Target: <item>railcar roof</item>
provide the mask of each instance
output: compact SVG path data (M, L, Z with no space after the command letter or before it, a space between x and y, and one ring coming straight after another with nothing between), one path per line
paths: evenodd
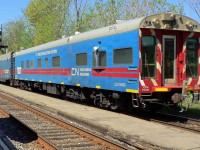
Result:
M118 33L127 32L131 30L139 29L140 22L145 18L143 16L142 18L138 18L133 20L126 21L121 23L105 27L89 31L72 36L61 39L47 43L34 47L27 49L19 51L16 55L22 55L24 54L38 51L53 48L59 46L66 45L82 41L85 41L91 39L102 37L109 35L118 34Z
M1 55L0 56L0 60L5 60L10 59L11 55L11 52Z
M139 29L142 28L164 29L169 30L179 30L195 32L200 32L200 24L194 20L185 16L179 14L165 13L161 13L163 14L158 14L145 17L143 17L131 20L112 25L97 29L82 33L72 36L61 39L47 43L20 51L15 54L17 55L21 55L34 52L53 48L64 45L72 44L78 42L85 41L91 39L93 39L110 35L112 35Z

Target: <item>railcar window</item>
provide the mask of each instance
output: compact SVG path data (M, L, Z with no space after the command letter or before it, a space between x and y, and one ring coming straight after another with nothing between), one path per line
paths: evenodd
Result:
M45 64L48 65L48 58L45 58Z
M30 68L30 61L28 59L26 62L26 67L27 69Z
M124 48L122 49L114 49L114 64L132 64L133 61L132 56L133 55L132 52L132 48Z
M104 67L108 64L107 63L106 59L107 61L106 56L106 51L99 51L97 55L95 55L94 51L93 54L93 67ZM98 64L96 64L96 59L98 62Z
M186 50L186 76L189 77L197 77L198 75L198 40L196 39L187 39Z
M79 66L86 66L88 62L87 61L87 53L79 53L81 54L76 54L76 65Z
M41 59L37 59L37 67L40 68L42 67L42 64Z
M29 67L34 68L34 62L35 61L31 60L31 66Z
M60 56L55 56L57 57L53 57L52 60L52 66L55 67L60 67Z
M142 77L146 78L155 77L156 71L156 46L155 48L156 42L154 41L156 41L154 36L143 36L142 39L142 53L141 51L142 57Z
M24 61L21 61L21 69L24 69Z

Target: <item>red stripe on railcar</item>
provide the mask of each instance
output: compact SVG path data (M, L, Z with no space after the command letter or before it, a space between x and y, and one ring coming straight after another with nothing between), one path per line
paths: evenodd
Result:
M31 70L22 70L22 74L34 74L49 75L64 75L69 76L71 73L71 69L67 68L68 69L64 68L57 68L53 69L45 69Z
M6 72L6 70L0 70L0 74L5 74Z
M127 78L139 78L139 74L119 74L113 73L115 74L111 73L92 73L92 76L101 77L114 77Z
M125 73L130 72L138 72L138 70L128 70L128 68L106 68L104 69L105 68L101 69L104 71L101 71L106 73L111 72L121 72L119 73L127 72ZM95 70L93 67L93 72ZM98 68L97 69L98 71Z
M93 68L92 71L92 76L101 77L113 77L128 78L139 78L138 70L128 70L128 68L98 68L100 69L96 68Z

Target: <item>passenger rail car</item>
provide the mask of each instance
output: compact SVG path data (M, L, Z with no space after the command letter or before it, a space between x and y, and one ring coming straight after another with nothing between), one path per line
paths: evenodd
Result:
M11 55L12 53L11 52L0 56L0 81L3 82L9 83L11 78L10 68L11 66Z
M10 73L10 81L12 85L17 85L24 89L38 89L46 91L48 93L57 94L76 99L89 99L93 101L95 105L108 108L115 109L126 106L130 107L145 108L153 104L174 104L179 102L183 99L182 94L187 91L197 94L200 92L200 80L199 76L200 72L200 24L190 18L178 14L166 13L149 16L128 21L102 28L79 34L17 52L10 56L14 65L8 65L12 71ZM183 84L188 85L183 90ZM0 70L5 70L4 66Z

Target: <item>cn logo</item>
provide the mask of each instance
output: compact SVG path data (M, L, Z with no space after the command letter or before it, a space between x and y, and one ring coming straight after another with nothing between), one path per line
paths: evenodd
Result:
M79 76L80 74L80 69L78 68L71 68L71 75L74 76Z

